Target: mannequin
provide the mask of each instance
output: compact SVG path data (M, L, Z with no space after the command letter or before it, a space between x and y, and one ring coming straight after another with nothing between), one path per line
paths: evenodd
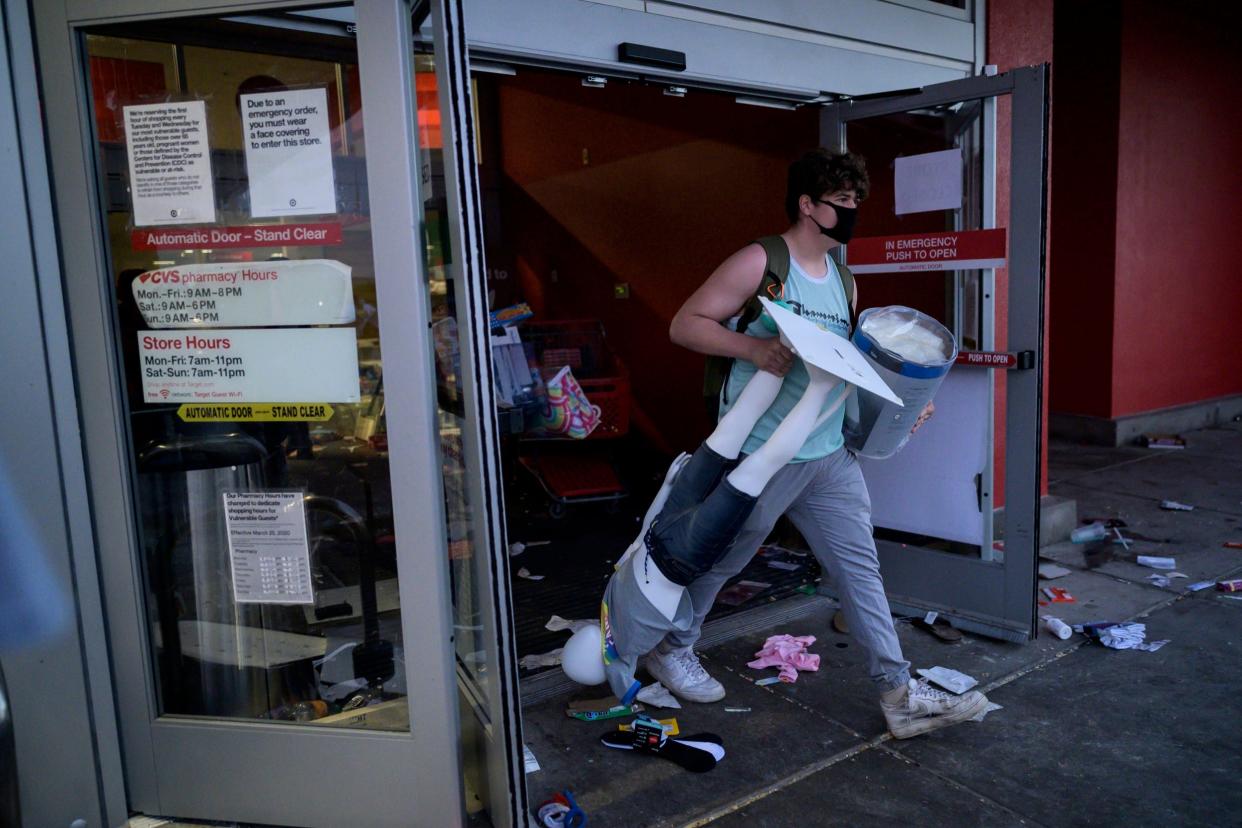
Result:
M659 643L670 630L685 629L693 617L685 587L710 568L726 553L771 477L792 460L815 427L832 415L854 389L850 385L823 411L828 395L843 381L801 354L810 377L806 391L763 446L739 462L738 458L747 436L775 399L784 380L768 372L757 372L708 438L692 456L681 455L672 463L662 488L645 517L640 534L619 561L601 603L601 626L579 629L566 646L562 664L567 675L581 684L598 684L605 680L624 705L631 703L642 685L634 677L638 659ZM791 348L783 330L781 340Z

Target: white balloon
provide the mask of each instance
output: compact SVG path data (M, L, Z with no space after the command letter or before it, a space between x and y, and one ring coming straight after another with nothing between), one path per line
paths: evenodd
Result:
M596 623L583 627L574 633L564 647L562 658L562 668L567 676L580 684L587 685L596 685L604 683L605 676L602 652L602 638L600 628Z

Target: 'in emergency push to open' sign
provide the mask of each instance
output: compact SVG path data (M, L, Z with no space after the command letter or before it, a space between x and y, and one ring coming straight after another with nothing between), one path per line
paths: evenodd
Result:
M950 231L909 235L856 238L849 243L847 263L853 273L868 273L996 268L1006 266L1006 232L1003 228L973 231Z

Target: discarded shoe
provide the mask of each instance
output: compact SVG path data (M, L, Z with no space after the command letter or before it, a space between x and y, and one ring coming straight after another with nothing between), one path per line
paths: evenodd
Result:
M932 623L928 623L925 619L917 618L913 621L913 626L928 632L943 641L954 643L962 641L962 633L951 625L949 621L942 617L937 617Z
M890 730L896 739L906 739L969 720L985 709L988 703L987 697L977 691L970 691L961 695L955 695L931 687L926 680L911 680L906 687L894 689L882 697L881 706Z
M671 737L664 733L659 723L649 719L640 718L635 720L632 731L613 730L601 736L601 743L611 748L658 756L669 760L692 772L703 773L712 770L724 756L725 752L721 738L715 734L701 733L685 736Z
M711 677L702 666L692 647L685 647L663 652L658 648L648 655L646 665L648 672L676 696L688 701L703 703L715 702L725 698L725 689L720 682Z

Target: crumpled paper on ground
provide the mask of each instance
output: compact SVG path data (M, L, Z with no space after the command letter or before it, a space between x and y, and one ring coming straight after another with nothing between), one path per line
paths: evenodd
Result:
M1155 652L1170 641L1164 640L1145 643L1145 624L1139 623L1126 623L1108 627L1100 631L1099 636L1101 643L1108 647L1121 650L1132 649Z
M519 664L521 668L529 670L541 667L555 666L561 664L564 648L558 648L541 654L532 654L524 656L520 659Z
M769 667L779 667L781 682L790 683L796 681L798 671L818 671L821 656L807 652L807 648L817 640L814 636L794 636L783 634L769 637L765 642L762 649L755 653L756 659L746 665L753 669L763 669Z
M659 681L642 688L636 696L637 700L654 707L680 709L681 705L675 698Z

